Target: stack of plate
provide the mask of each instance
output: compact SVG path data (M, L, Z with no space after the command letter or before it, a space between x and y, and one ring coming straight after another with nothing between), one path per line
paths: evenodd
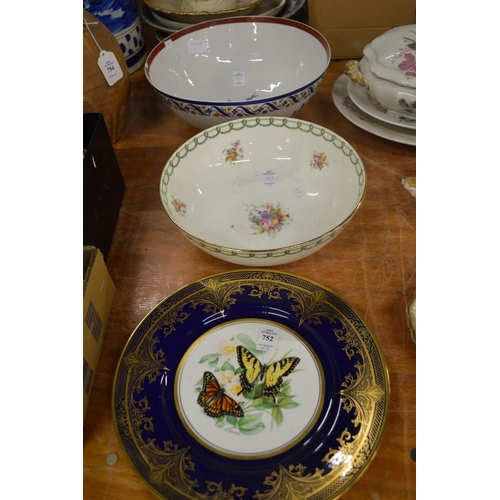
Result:
M341 113L350 121L361 128L380 137L397 142L410 145L416 145L416 120L412 120L405 117L399 117L392 115L360 86L356 84L346 75L343 75L338 78L333 87L332 92L333 101Z
M164 8L160 7L158 0L145 0L143 4L142 17L144 21L156 29L156 38L160 41L172 34L182 29L202 21L208 19L207 15L203 15L181 16L167 12ZM210 19L247 15L256 16L271 16L289 18L293 16L304 4L306 0L242 0L239 8L218 13L210 13Z

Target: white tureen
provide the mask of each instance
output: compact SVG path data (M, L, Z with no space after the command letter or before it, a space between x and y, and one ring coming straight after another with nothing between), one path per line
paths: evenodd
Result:
M369 95L373 98L392 115L416 119L416 24L391 29L368 44L363 51L364 56L359 62L352 60L347 62L344 71L353 81L366 89Z

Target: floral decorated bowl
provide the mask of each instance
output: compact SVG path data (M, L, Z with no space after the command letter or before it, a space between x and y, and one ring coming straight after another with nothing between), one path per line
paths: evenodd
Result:
M364 87L375 100L391 114L395 116L416 119L416 25L409 25L391 29L377 38L364 48L364 56L359 63L355 61L347 61L344 72L356 83Z
M291 117L296 115L315 93L323 78L330 61L330 48L325 38L315 30L302 23L288 19L266 16L228 18L204 22L180 30L159 43L146 58L145 71L148 81L161 96L173 112L198 129L204 129L233 119L265 115Z
M285 264L309 256L326 245L342 231L358 210L366 190L365 168L358 154L345 140L329 130L312 123L292 118L274 117L258 117L230 121L198 133L184 144L173 154L164 167L159 188L162 204L169 218L192 243L206 252L223 260L246 266L269 266Z

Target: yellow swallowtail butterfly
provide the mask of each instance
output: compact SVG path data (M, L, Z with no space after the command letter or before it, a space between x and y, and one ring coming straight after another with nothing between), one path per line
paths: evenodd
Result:
M264 395L274 399L276 395L280 391L283 384L283 378L291 373L300 361L299 357L287 357L275 362L268 366L260 362L249 350L242 346L237 346L237 357L239 365L243 370L240 374L240 380L242 388L241 392L246 393L250 392L259 380L264 382L263 389Z

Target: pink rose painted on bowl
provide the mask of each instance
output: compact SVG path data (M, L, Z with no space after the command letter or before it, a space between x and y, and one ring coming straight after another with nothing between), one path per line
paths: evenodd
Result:
M279 203L275 205L270 203L267 203L259 206L253 205L249 206L249 219L252 225L253 234L267 234L274 237L283 227L291 221L290 214L283 210Z

